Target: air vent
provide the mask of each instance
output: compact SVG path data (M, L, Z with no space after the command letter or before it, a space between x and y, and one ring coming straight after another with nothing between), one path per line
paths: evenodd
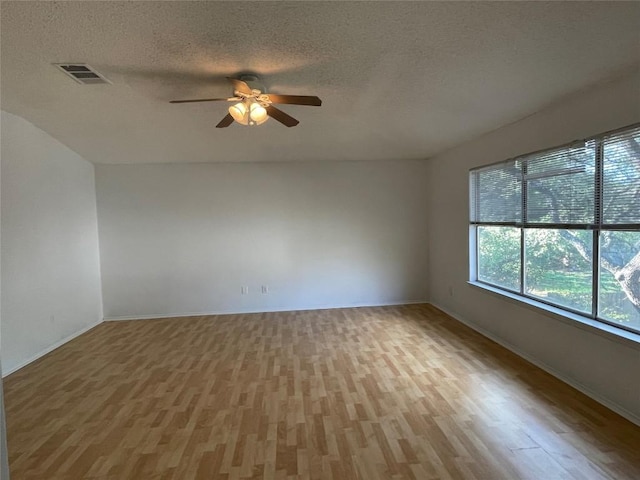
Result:
M109 84L110 82L103 76L94 70L87 64L53 64L64 73L79 83L84 84Z

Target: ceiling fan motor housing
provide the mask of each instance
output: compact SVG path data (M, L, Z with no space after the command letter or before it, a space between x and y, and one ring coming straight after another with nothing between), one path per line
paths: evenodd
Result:
M266 93L264 86L257 75L251 74L241 74L238 79L244 82L253 90L259 90L262 94Z

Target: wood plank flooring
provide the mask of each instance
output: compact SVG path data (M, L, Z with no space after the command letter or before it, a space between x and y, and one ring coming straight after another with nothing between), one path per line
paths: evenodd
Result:
M198 317L104 323L5 379L5 394L12 479L181 479L477 479L481 480L520 479L640 479L640 428L430 306L429 305Z

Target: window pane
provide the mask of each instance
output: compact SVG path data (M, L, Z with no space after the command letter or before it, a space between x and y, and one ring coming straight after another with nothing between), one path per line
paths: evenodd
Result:
M536 297L548 302L591 314L592 304L592 252L593 236L591 231L583 230L537 229L525 229L525 236L525 292L529 295Z
M520 228L511 227L478 226L478 279L485 282L509 289L519 291L520 287Z
M499 165L471 172L471 220L481 222L517 222L521 220L522 201L521 194L521 167L519 162L511 161Z
M603 224L635 224L640 223L640 127L605 139L603 146Z
M640 232L602 231L600 237L600 251L601 255L600 264L601 269L600 278L599 316L607 320L618 323L627 327L640 331Z
M595 154L595 142L591 142L582 147L568 147L542 154L538 154L527 159L526 168L527 195L526 202L527 221L532 223L581 224L594 222Z

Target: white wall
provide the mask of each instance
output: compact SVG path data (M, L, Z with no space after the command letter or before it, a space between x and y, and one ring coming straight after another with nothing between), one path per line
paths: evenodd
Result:
M424 162L328 162L320 163L261 163L168 165L97 165L96 171L105 318L194 314L205 312L237 312L381 304L426 300L426 199ZM241 286L249 286L249 294L241 295ZM269 294L261 293L261 285L268 286Z
M541 365L638 422L640 418L640 345L617 340L542 312L469 285L468 246L468 172L470 168L506 159L521 154L583 138L640 121L640 74L636 72L604 85L575 95L556 105L514 124L509 125L434 158L429 163L429 220L432 227L429 232L430 290L432 302Z
M3 373L11 372L68 339L102 320L102 308L94 172L93 166L65 146L25 120L2 111L1 183L1 256L2 268L1 345Z

